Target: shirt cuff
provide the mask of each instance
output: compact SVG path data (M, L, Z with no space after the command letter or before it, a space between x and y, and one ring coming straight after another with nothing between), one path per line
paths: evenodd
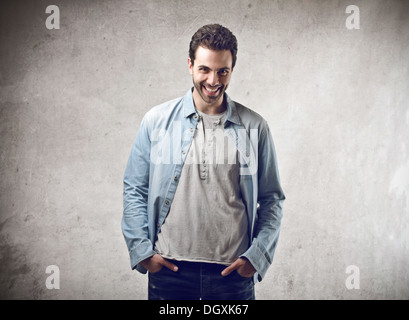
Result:
M257 280L260 281L264 278L269 267L270 267L271 263L266 257L266 256L259 247L257 239L254 239L252 244L248 250L240 256L247 258L251 263L256 270L258 275Z
M146 259L156 254L157 253L153 250L150 240L148 245L148 243L141 243L141 244L130 251L130 258L131 268L136 270L144 274L148 271L139 263Z

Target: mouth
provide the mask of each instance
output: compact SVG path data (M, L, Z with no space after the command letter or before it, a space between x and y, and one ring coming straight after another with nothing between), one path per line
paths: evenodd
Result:
M202 86L203 90L207 95L212 96L216 96L220 90L221 90L222 86L215 87L211 87L203 85Z

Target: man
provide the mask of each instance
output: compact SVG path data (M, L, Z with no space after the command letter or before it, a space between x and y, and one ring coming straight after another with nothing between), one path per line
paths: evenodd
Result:
M182 97L154 107L144 117L135 139L124 177L124 212L122 222L122 229L129 251L132 268L144 273L149 272L148 299L227 299L231 300L254 299L254 283L264 277L272 261L278 239L282 215L282 204L285 198L280 183L273 141L266 121L255 112L231 100L226 93L236 62L237 50L237 38L226 28L217 24L203 26L193 35L190 45L188 64L194 86Z

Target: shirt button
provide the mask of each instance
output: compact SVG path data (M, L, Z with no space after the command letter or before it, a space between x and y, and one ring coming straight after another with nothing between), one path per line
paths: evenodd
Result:
M187 153L184 151L182 151L182 154L185 155Z
M167 199L165 202L166 205L169 205L169 201Z
M177 181L178 179L178 177L176 175L174 178L174 181Z

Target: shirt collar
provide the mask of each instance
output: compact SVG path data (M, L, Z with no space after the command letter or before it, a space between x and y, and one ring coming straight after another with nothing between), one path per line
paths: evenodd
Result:
M196 113L196 110L194 105L192 93L193 89L193 86L192 88L188 90L184 98L183 109L184 117L186 118Z
M240 125L242 124L239 116L237 110L236 105L233 100L231 100L227 93L224 93L227 104L227 110L226 121L229 121L234 123Z
M241 125L240 117L239 116L237 111L236 104L230 98L227 94L228 93L224 93L224 97L226 100L227 104L227 108L226 121L228 121ZM188 90L184 98L184 103L183 107L184 117L188 117L196 113L196 109L195 108L192 94L193 90L193 86L192 88Z

